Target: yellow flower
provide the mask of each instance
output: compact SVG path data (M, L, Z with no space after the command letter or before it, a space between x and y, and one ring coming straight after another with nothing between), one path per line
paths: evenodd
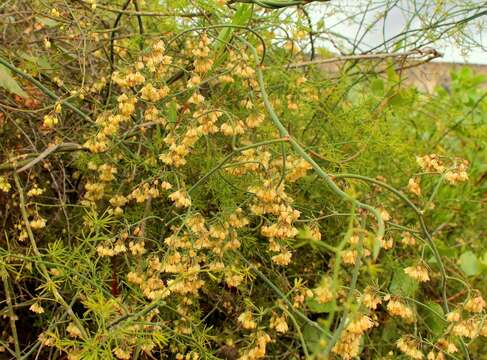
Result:
M48 128L52 128L56 125L57 125L59 121L57 117L56 116L46 115L43 119L43 123L44 127Z
M430 280L429 273L428 275L428 271L425 266L419 265L415 265L417 266L413 266L405 268L404 271L408 276L420 282L426 282Z
M449 312L446 316L447 321L450 322L456 322L460 321L461 317L460 311L456 310L455 311Z
M344 264L351 265L355 264L358 254L356 250L347 250L342 252L342 259Z
M357 319L349 323L350 324L346 327L346 331L347 331L354 334L360 335L362 334L374 326L374 322L367 316L363 315Z
M445 339L439 339L437 342L437 346L443 350L449 353L454 353L458 352L458 349L455 344Z
M169 195L169 199L170 199L175 202L176 207L180 208L187 207L191 206L191 200L186 192L179 190Z
M248 329L255 329L257 325L257 323L253 320L253 316L251 312L249 311L245 311L239 316L237 320L242 324L243 328Z
M275 263L279 265L284 266L288 265L291 261L292 253L289 251L285 251L281 253L272 257L271 260Z
M194 92L190 98L188 100L189 103L196 104L200 104L205 100L204 96L197 92Z
M6 177L4 176L0 176L0 190L5 191L3 192L8 192L11 188L11 186L9 182L8 182Z
M70 336L75 338L83 336L79 328L72 322L70 323L69 323L66 329L66 330Z
M340 355L342 359L346 360L350 360L357 357L359 355L362 336L348 332L349 331L344 331L341 335L339 341L333 346L332 352Z
M38 218L29 222L31 228L34 229L41 229L45 227L46 225L46 220L41 217L38 217Z
M467 311L474 313L480 313L485 308L486 304L485 300L482 298L483 297L479 295L477 296L469 299L467 303L465 304L464 309Z
M423 353L418 349L419 345L414 339L409 336L402 336L397 342L396 346L406 355L410 358L412 359L421 360L423 359Z
M131 352L127 350L123 350L122 348L118 347L113 350L113 351L116 357L121 360L130 360L131 358Z
M438 155L434 154L429 154L431 155L426 155L422 157L416 157L416 160L418 164L424 171L435 172L442 172L446 169L445 168L442 161L441 160Z
M324 304L329 302L334 299L334 295L333 291L331 287L331 280L326 277L321 280L321 281L319 286L314 289L313 288L313 293L316 298L316 301L321 304Z
M278 316L274 313L270 321L270 328L274 329L278 332L281 333L285 333L288 331L288 327L285 316Z
M421 194L421 188L417 179L413 178L410 178L408 184L408 191L418 196L422 195Z
M406 321L407 323L411 323L415 322L415 315L412 309L400 301L392 299L388 302L387 306L387 310L391 315L400 317Z
M143 241L137 242L139 243L134 243L132 240L129 244L129 248L131 252L134 256L141 255L143 255L146 251L145 246L145 242Z
M363 304L367 307L372 310L376 310L378 305L382 302L381 298L377 294L371 287L367 287L364 292L363 299Z
M464 320L457 323L453 326L451 332L454 336L458 336L467 337L472 339L476 337L478 334L478 322L474 319L470 319L468 320Z
M402 238L401 243L407 246L412 246L416 245L416 240L411 234L407 232L403 232L402 234Z
M29 309L30 310L35 313L40 314L44 313L44 308L37 302L36 302L30 306Z
M386 221L392 220L391 219L391 217L389 213L386 209L382 208L379 208L379 211L381 215L383 220Z

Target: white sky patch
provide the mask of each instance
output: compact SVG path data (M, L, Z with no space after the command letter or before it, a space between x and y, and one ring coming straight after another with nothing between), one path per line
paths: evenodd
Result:
M314 24L323 19L328 30L346 37L351 40L354 44L358 44L355 50L352 45L342 41L339 46L346 46L346 52L353 52L358 53L372 49L376 51L394 51L393 43L401 38L404 44L414 46L413 42L417 40L419 35L421 44L430 42L424 32L411 32L405 36L399 34L412 29L420 29L434 18L435 5L438 1L428 0L390 0L374 1L358 0L352 1L348 0L333 1L329 3L322 3L313 7L309 6L309 12ZM480 16L468 26L469 42L477 42L477 45L468 46L469 50L465 51L467 47L458 45L451 39L436 41L426 45L439 51L445 55L439 61L487 64L487 51L482 45L487 37L487 2L471 1L472 6L478 6L482 11L486 11L486 15ZM467 0L453 2L452 12L458 9L455 4L466 4ZM325 40L326 44L321 44L333 51L331 44ZM390 8L383 17L386 8Z

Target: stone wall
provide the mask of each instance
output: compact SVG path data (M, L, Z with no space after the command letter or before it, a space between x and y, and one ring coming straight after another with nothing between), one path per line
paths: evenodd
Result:
M450 82L450 76L451 72L458 70L465 66L470 68L477 73L487 75L487 65L457 63L441 62L431 62L423 64L400 71L405 84L413 85L423 91L430 93L433 91L436 86L448 86ZM343 63L339 62L324 64L319 65L320 68L327 72L335 74L341 70ZM362 63L360 66L362 70L368 71L366 69L371 67L372 64L366 64ZM487 89L487 80L483 86Z
M471 68L475 73L487 75L487 65L468 64L441 62L431 62L405 70L403 75L406 83L414 85L423 91L430 92L437 86L447 86L450 82L450 75L452 71L458 70L465 66ZM482 85L487 89L487 81Z

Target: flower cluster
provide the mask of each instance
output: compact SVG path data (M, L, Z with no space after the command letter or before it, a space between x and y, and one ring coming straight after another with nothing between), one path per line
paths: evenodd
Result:
M455 159L452 166L447 166L440 156L435 154L431 154L416 158L417 162L421 168L425 171L438 173L443 174L446 181L451 184L455 185L461 182L464 182L468 180L468 175L467 171L469 166L468 160L462 159ZM414 191L413 192L418 191L418 187L413 184L412 186Z
M354 358L359 355L361 341L362 335L374 326L375 324L368 316L364 315L358 315L355 319L348 324L342 333L339 340L334 346L332 350L335 353L341 356L342 359L349 360Z
M410 358L413 359L422 360L423 358L424 357L419 345L414 339L413 337L409 336L403 336L398 340L396 345L398 349Z
M430 280L429 276L428 271L425 266L424 266L420 264L419 265L407 267L404 270L405 273L412 278L420 282L426 282Z
M416 321L416 317L414 312L413 309L401 301L397 299L390 299L388 302L387 306L387 310L391 315L396 316L401 318L407 323L413 323Z

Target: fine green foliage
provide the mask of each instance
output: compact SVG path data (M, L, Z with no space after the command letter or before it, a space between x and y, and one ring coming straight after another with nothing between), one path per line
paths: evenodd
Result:
M487 329L485 295L487 268L485 198L487 187L487 102L486 79L467 68L452 73L450 85L427 93L404 82L404 71L439 55L425 46L439 39L455 41L466 49L471 45L467 26L481 16L482 8L467 1L450 5L439 2L431 10L431 22L411 16L422 28L385 40L382 47L390 52L357 53L362 47L363 35L350 40L309 15L316 10L328 15L350 11L328 1L247 0L243 1L62 1L9 1L0 6L0 17L7 45L0 49L0 216L2 227L0 235L0 357L19 359L231 359L254 360L266 357L300 359L481 359L486 352ZM336 55L325 45L327 38L340 54L351 46L351 55ZM365 26L361 15L349 16L361 26Z

